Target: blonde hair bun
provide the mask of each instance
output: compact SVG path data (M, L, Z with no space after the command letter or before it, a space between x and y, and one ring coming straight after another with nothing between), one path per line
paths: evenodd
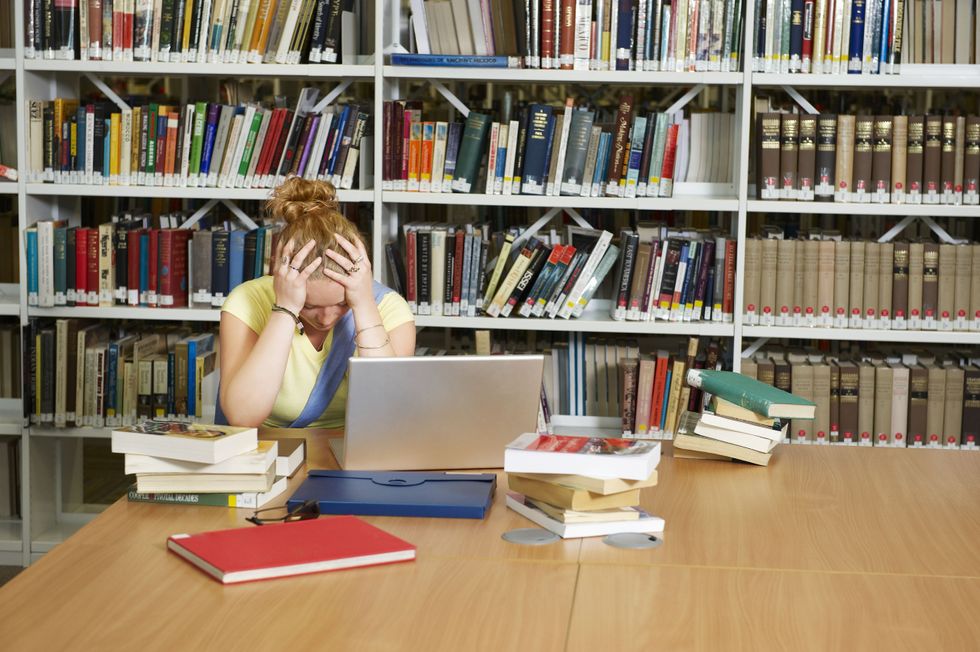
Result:
M340 210L335 187L329 182L304 179L296 176L288 178L281 184L273 190L270 198L267 202L267 209L269 213L283 220L288 224L292 224L312 218L321 218L324 214Z

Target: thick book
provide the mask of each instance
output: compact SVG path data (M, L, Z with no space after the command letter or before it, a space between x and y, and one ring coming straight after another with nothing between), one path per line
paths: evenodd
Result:
M112 431L112 453L133 453L203 463L214 464L257 448L257 429L226 426L187 424L183 422L159 420L148 420L136 425Z
M640 503L640 488L634 489L607 495L595 494L588 491L537 480L514 474L508 474L508 488L537 501L541 501L560 508L583 511L635 506Z
M271 464L263 473L202 473L198 472L180 473L161 473L137 474L137 491L141 493L159 493L174 492L183 493L206 492L268 492L275 481L275 465Z
M352 515L261 526L229 529L196 534L174 534L166 540L168 549L220 582L226 584L414 560L416 555L416 547Z
M276 441L259 441L256 449L232 457L216 464L201 463L139 454L125 454L124 470L125 474L172 473L181 474L194 473L217 474L264 474L276 461L278 454L278 445Z
M694 433L703 437L745 448L761 453L770 453L783 438L789 425L784 426L784 431L778 433L779 440L752 435L740 430L735 430L706 423L704 413L694 428Z
M591 494L607 495L619 493L656 485L658 478L656 471L651 476L644 480L630 480L618 478L597 478L583 475L567 474L533 473L508 473L509 478L518 477L587 492Z
M140 493L134 485L127 493L127 500L131 502L140 502L166 504L200 506L231 507L245 509L257 509L266 505L274 499L283 494L287 486L287 478L279 477L267 492L245 492L229 493L213 492L191 493Z
M772 442L779 442L785 438L788 424L785 420L774 420L773 426L767 426L748 419L745 420L718 414L706 410L701 416L699 424L715 429L722 429L746 434L757 438L766 439ZM695 433L707 436L712 436L696 428Z
M509 472L580 474L595 477L643 480L648 479L659 463L661 449L658 442L613 438L542 435L535 433L525 433L509 444L505 450L504 469Z
M687 382L692 388L696 388L713 395L717 395L731 402L754 411L762 415L774 418L793 418L810 419L814 418L816 405L812 402L798 397L759 381L728 371L701 369L689 369L687 373Z
M508 493L506 500L507 506L531 521L563 538L577 538L599 536L616 533L658 533L664 530L665 523L662 518L650 515L636 507L639 517L620 521L565 523L553 518L537 507L529 503L525 496L515 493Z
M690 433L676 433L673 444L675 449L679 449L712 454L743 461L762 466L768 465L772 453L764 453L733 444Z

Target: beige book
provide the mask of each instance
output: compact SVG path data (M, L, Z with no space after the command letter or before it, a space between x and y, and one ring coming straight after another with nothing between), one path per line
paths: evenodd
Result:
M906 188L906 168L908 133L908 116L902 115L896 115L893 119L891 178L891 202L896 203L904 203Z
M656 470L647 480L632 480L613 478L595 478L581 475L561 474L509 473L508 478L509 487L515 490L512 482L515 477L530 482L552 485L558 487L563 491L579 491L594 495L607 496L620 494L624 492L633 492L646 487L656 486L658 479L658 474Z
M829 364L823 363L813 365L813 402L817 404L812 429L813 433L812 440L818 443L826 443L830 442L831 410L831 368Z
M775 386L775 365L772 359L768 358L757 360L757 380L771 386Z
M841 328L846 328L848 324L850 275L851 241L842 240L835 243L834 271L833 289L834 293L833 314L833 326Z
M854 174L854 151L856 116L852 115L839 115L837 129L836 170L837 186L835 196L836 201L849 201L853 190Z
M953 445L958 446L961 442L963 422L964 396L965 370L959 367L949 367L945 369L946 377L943 428L943 445Z
M583 511L569 510L556 507L545 502L528 498L530 503L552 518L563 523L587 523L632 520L638 520L639 512L629 507Z
M892 242L880 243L879 254L878 317L878 328L890 328L892 316L892 295L894 256L894 246Z
M953 326L954 291L956 268L956 245L948 244L940 244L939 250L938 300L937 309L940 330L952 330Z
M760 280L761 282L760 267L761 241L757 238L748 238L745 242L744 274L745 272L743 295L743 312L747 325L754 325L759 323Z
M741 406L730 402L716 395L711 398L709 405L709 410L720 416L728 417L770 428L774 426L776 419L764 416Z
M791 381L791 393L807 400L814 400L814 367L807 364L800 364L793 367ZM793 441L813 441L816 420L793 419L790 424L789 435ZM829 375L828 377L828 392L829 390Z
M806 278L808 275L804 263L803 256L805 241L801 240L797 243L796 258L794 269L793 308L794 325L799 326L804 325L806 320L804 312L804 302Z
M848 324L850 328L859 328L863 326L863 300L864 274L866 250L866 241L860 240L851 242L850 255L849 301Z
M791 239L777 240L777 270L775 282L776 286L776 302L775 325L780 326L789 326L794 325L793 305L794 301L793 292L795 280L795 264L797 257L797 241Z
M874 438L874 445L891 445L892 441L891 424L891 409L893 382L893 369L881 362L875 366Z
M813 326L818 323L819 275L812 272L818 268L819 241L813 240L803 240L802 245L803 254L802 259L804 269L809 270L804 279L803 298L802 307L803 321L802 325Z
M548 503L564 509L579 510L609 509L619 507L626 507L638 505L640 500L640 489L633 489L613 494L605 495L592 493L584 490L528 478L508 473L508 485L510 490L521 493L530 498Z
M741 368L740 372L741 374L750 378L757 379L758 366L754 359L748 358L743 358L741 361Z
M772 453L763 453L739 446L694 434L685 434L676 435L674 442L675 454L678 449L683 450L704 453L710 453L720 456L729 457L758 465L767 466Z
M892 443L896 446L906 446L908 438L908 416L910 381L910 369L900 364L892 364L891 418L890 423Z
M946 370L934 364L928 367L928 393L926 439L926 444L937 444L941 442L944 431L946 376Z
M973 262L973 245L964 244L955 246L955 261L953 310L952 314L954 330L964 331L969 329L969 313L971 293L971 277ZM977 279L976 283L980 283L980 279Z
M880 266L880 257L881 245L876 242L867 242L865 248L864 288L863 292L864 306L863 312L864 328L877 328L878 294Z
M678 416L681 411L679 403L682 385L684 384L685 368L685 360L678 355L672 363L671 378L668 397L667 412L665 423L666 430L670 432L674 432Z
M833 326L834 282L835 241L829 240L819 240L818 245L818 295L817 299L818 317L818 326Z
M915 330L921 328L922 316L924 245L920 242L912 242L909 246L909 264L908 313L908 329ZM977 269L980 271L980 264Z
M761 241L760 291L760 324L766 326L775 325L776 285L778 250L778 240L769 238Z
M955 37L957 16L956 15L956 4L955 0L946 0L942 2L943 9L941 25L937 25L937 49L941 48L941 60L937 63L950 64L955 63Z
M718 454L691 450L687 450L682 448L674 447L672 454L674 458L685 459L711 460L716 461L732 461L731 457Z
M980 331L980 244L972 244L971 249L972 268L971 275L973 281L971 284L969 316L971 320L970 326L970 330L975 331Z
M859 398L858 403L858 423L859 443L866 443L870 445L873 441L876 385L875 378L875 367L869 363L861 362L858 371L859 376L858 381L859 386L858 391Z

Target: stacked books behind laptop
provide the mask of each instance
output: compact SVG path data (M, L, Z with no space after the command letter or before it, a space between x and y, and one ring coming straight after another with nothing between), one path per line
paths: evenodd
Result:
M506 500L508 507L540 526L564 538L575 538L629 532L663 532L664 519L649 514L639 508L641 488L656 485L660 450L659 442L592 437L562 436L526 433L506 447L504 465L510 489Z
M687 374L688 385L701 389L711 397L703 414L686 412L682 417L674 441L674 457L692 457L710 459L734 459L761 465L768 465L774 447L785 438L790 419L813 419L816 407L814 403L734 372L692 369Z
M136 475L137 480L127 497L132 501L259 508L284 492L288 478L303 461L305 445L303 439L282 439L258 440L257 429L195 424L173 421L151 420L112 431L112 452L125 454L125 473Z

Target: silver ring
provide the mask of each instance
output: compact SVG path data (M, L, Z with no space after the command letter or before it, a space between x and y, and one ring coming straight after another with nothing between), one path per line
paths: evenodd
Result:
M355 266L359 263L364 259L363 254L356 259L352 261Z
M353 265L348 271L348 274L352 273L357 272L359 271L359 267L357 265Z
M282 258L282 264L288 266L290 261L289 256L284 255Z

